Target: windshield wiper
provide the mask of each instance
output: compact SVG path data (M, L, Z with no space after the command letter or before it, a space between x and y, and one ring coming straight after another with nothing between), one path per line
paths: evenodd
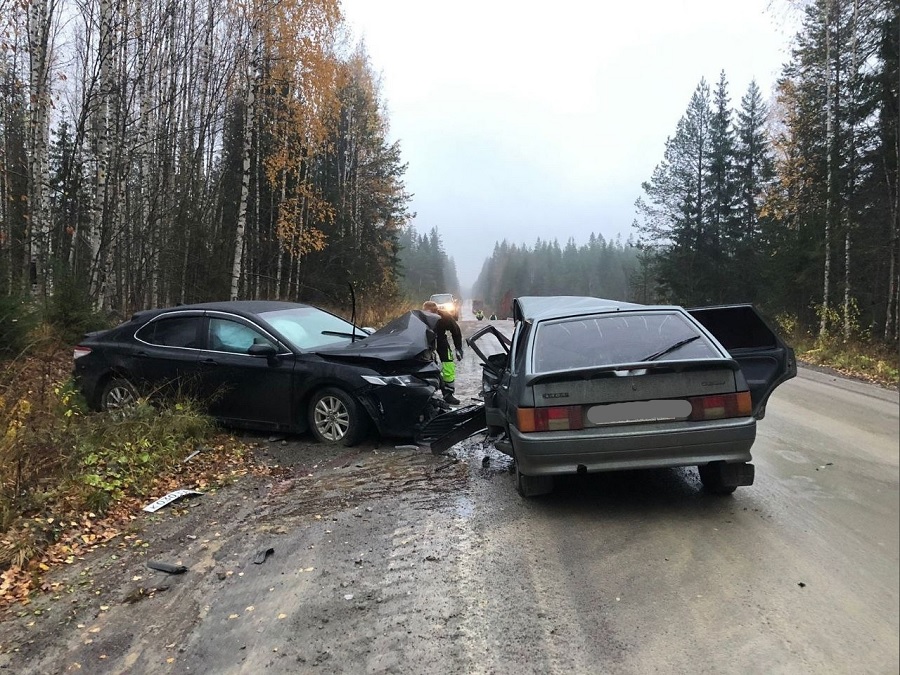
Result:
M361 331L358 333L343 332L335 331L321 331L322 335L339 337L358 338L362 338L366 337L365 332Z
M640 360L643 361L653 361L682 347L700 338L699 334L681 340Z

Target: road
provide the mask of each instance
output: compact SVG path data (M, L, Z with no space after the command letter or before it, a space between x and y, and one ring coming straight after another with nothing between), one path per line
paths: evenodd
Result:
M384 443L329 455L306 438L262 444L261 460L278 463L286 471L282 479L251 479L196 501L196 507L146 519L141 534L150 549L111 548L54 577L70 584L71 596L37 598L25 616L7 618L0 629L0 666L16 672L391 673L897 673L898 669L899 480L898 393L802 368L798 377L781 386L772 397L753 449L757 482L723 499L702 492L695 469L668 470L571 477L546 498L524 501L516 493L507 458L475 437L454 447L455 459ZM460 367L458 391L466 399L477 392L479 367L469 351ZM175 578L149 572L144 565L148 557L183 562L190 571ZM137 585L166 588L136 603L129 602ZM275 552L261 564L252 564L256 551L271 545ZM466 332L482 324L463 320Z

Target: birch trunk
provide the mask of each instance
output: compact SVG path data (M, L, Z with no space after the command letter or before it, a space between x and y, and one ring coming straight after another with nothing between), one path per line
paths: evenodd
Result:
M28 158L29 238L32 291L41 296L50 291L51 283L49 278L50 236L49 213L47 213L49 176L48 142L49 132L49 70L50 52L49 39L51 18L48 0L32 0L28 14L30 111L29 128Z
M851 28L851 63L848 81L848 88L850 105L849 118L849 130L848 191L846 198L848 204L852 202L856 189L856 155L857 151L856 140L856 106L858 99L856 84L858 73L858 41L859 29L858 20L859 0L853 0L853 10ZM843 307L843 341L850 341L852 327L851 314L851 278L850 274L851 260L851 246L852 218L849 208L843 209L844 245L844 284Z
M109 162L109 117L111 85L110 78L111 69L113 8L111 0L100 0L100 32L98 58L99 62L98 128L95 187L89 237L91 260L90 266L91 292L97 309L101 309L103 298L103 272L105 265L101 257L105 223L107 188L107 178Z
M826 337L830 299L831 253L831 232L833 208L834 118L835 114L834 107L835 85L831 74L832 46L833 0L829 0L826 4L825 39L826 44L825 63L825 70L827 81L826 108L826 204L824 218L824 249L823 298L820 318L819 339Z
M235 234L235 245L231 277L231 285L230 296L231 300L237 300L239 293L245 244L245 235L250 187L252 136L255 126L255 102L257 78L257 67L256 60L258 53L256 46L255 30L251 26L250 33L250 43L252 47L252 55L247 64L246 79L246 107L243 128L242 173L241 192L239 204Z

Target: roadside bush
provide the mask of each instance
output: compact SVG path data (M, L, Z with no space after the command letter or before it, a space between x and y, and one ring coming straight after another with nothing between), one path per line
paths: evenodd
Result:
M24 352L29 344L29 337L35 323L35 315L29 310L29 305L20 298L13 296L0 296L0 360L13 358Z
M44 320L53 327L60 340L70 345L78 341L85 333L110 327L111 321L101 313L94 310L85 282L79 282L70 272L62 271L56 278L57 283L52 296L48 299L44 312Z
M86 406L68 378L69 357L68 353L21 360L14 372L0 371L6 382L0 382L0 561L0 569L23 564L59 537L61 519L78 520L82 513L102 514L122 500L148 497L160 476L175 469L197 444L208 440L216 430L212 420L187 399L156 406L143 401L135 407L113 413L86 414Z

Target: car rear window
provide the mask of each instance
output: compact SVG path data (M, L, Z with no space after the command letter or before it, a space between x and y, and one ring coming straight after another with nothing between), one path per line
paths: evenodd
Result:
M201 319L200 317L171 317L153 321L139 330L135 336L139 339L152 345L191 348L198 348L197 335Z
M535 337L532 362L534 372L545 372L656 360L672 360L714 358L722 356L716 348L690 320L676 312L653 312L649 313L618 313L611 315L571 318L549 322L540 322Z

